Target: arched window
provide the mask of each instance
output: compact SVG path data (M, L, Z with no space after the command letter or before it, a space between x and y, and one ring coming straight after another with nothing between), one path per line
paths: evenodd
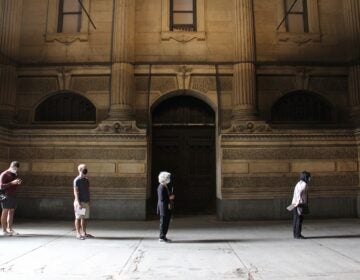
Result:
M315 93L310 92L306 91L294 91L296 92L289 93L282 97L276 102L272 108L271 113L271 120L274 122L297 123L328 123L333 121L332 106L323 98Z
M36 108L35 115L35 121L42 122L96 122L96 108L89 100L82 96L78 94L71 92L61 92L51 96L45 100Z
M176 96L166 100L161 103L154 109L153 114L153 118L152 120L154 125L163 124L174 124L178 125L201 124L209 124L213 125L215 122L215 114L212 108L201 100L191 96Z

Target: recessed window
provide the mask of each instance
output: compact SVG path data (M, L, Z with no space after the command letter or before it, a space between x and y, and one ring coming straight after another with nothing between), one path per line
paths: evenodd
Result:
M196 0L170 0L170 31L196 31Z
M285 15L285 27L287 32L300 33L305 33L309 32L308 18L307 5L307 0L284 0Z
M55 94L51 96L45 100L36 108L35 115L35 121L40 122L96 122L96 108L89 100L82 96L76 93L66 91Z
M80 32L81 26L81 15L82 13L81 6L78 0L60 0L59 3L59 8L58 25L57 32L60 33L75 33Z
M272 122L289 123L329 123L333 121L332 106L322 97L315 93L310 92L306 91L294 91L296 92L289 93L282 97L276 102L272 108L271 114L271 118Z

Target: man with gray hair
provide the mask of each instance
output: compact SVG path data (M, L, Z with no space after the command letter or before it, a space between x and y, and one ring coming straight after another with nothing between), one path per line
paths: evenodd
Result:
M78 167L79 174L74 180L73 186L74 190L74 195L75 199L74 202L75 222L76 236L79 240L83 240L86 238L94 237L86 232L86 220L90 218L90 188L89 190L90 185L89 180L87 176L88 170L85 164L80 164Z
M171 191L169 190L168 185L170 183L170 179L171 173L164 171L159 174L158 178L160 183L157 190L158 200L157 208L157 212L160 217L160 231L159 242L171 242L166 237L168 230L171 217L173 201L174 201L175 197Z

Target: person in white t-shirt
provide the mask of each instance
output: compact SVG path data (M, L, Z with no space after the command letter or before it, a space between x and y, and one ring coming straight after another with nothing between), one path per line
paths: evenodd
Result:
M293 207L294 205L293 214L293 230L294 238L298 239L302 239L306 238L301 234L302 229L302 225L304 217L304 214L307 214L308 208L308 184L311 178L311 174L307 171L303 171L300 175L300 179L294 188L294 192L292 202Z

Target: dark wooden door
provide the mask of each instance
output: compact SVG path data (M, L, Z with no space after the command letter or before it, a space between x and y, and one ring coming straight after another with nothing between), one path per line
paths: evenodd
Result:
M197 105L196 114L187 111L192 111L195 103L191 103L185 110L182 110L180 115L178 107L174 109L177 113L177 122L170 124L168 119L169 114L165 114L167 124L160 125L161 120L158 118L158 123L153 125L152 132L152 200L153 208L156 209L157 197L156 191L158 184L158 175L160 171L167 171L172 173L170 187L173 188L176 196L175 209L175 213L180 214L214 213L216 200L216 182L215 131L215 126L206 121L201 123L193 123L191 116L196 116L198 120L202 110ZM181 114L188 115L185 123L181 121ZM174 107L178 104L186 104L177 101ZM170 113L172 106L167 106ZM208 106L202 104L199 106Z

